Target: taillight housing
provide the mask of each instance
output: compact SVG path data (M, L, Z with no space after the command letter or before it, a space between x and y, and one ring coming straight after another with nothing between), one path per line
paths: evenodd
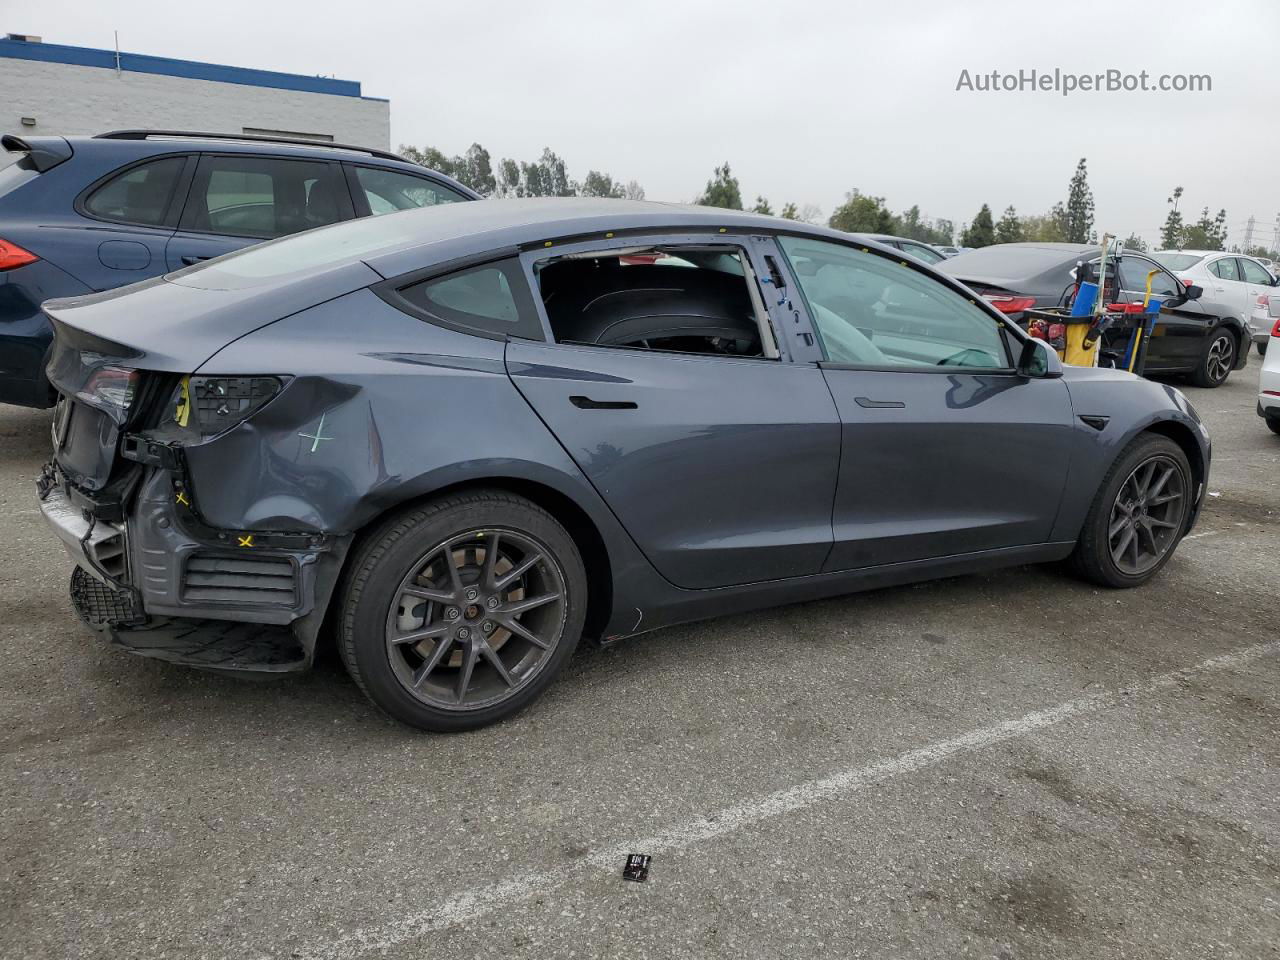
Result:
M219 436L247 419L263 407L280 392L285 382L283 378L274 376L221 377L205 376L190 376L181 381L173 397L168 420L187 432L193 442L199 442Z
M135 397L140 376L137 370L110 365L102 365L93 369L84 383L76 392L76 398L89 405L104 411L118 423L123 423Z
M1280 337L1280 318L1278 318L1272 328L1270 335L1272 337Z
M1005 296L988 295L985 299L996 309L1002 313L1008 315L1016 314L1031 309L1035 306L1035 299L1031 297Z
M0 238L0 271L8 270L23 266L37 261L40 258L11 241Z

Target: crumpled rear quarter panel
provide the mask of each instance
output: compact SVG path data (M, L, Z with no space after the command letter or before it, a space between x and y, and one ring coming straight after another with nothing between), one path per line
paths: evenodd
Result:
M485 477L511 477L543 483L568 495L593 518L606 540L625 536L563 449L529 407L507 376L503 360L505 343L440 328L400 312L366 289L306 310L258 330L223 349L199 369L200 374L282 374L293 378L279 396L246 422L212 441L185 448L195 505L207 523L226 529L351 533L392 506L458 482Z

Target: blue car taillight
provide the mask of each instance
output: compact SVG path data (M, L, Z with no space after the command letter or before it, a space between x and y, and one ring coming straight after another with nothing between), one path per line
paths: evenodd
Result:
M181 382L176 395L172 418L179 426L199 435L200 440L212 439L247 419L277 395L283 387L283 379L271 376L233 377L190 376Z

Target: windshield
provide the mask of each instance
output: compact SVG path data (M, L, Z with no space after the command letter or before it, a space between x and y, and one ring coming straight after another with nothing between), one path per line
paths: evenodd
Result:
M1183 270L1191 267L1205 259L1203 255L1172 252L1150 254L1152 258L1163 266L1172 270Z

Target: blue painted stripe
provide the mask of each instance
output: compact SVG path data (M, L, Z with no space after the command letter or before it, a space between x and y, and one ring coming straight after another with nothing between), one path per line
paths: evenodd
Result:
M124 71L350 97L361 97L360 82L315 77L121 52L120 67ZM112 69L116 69L116 53L110 50L0 39L0 57Z

